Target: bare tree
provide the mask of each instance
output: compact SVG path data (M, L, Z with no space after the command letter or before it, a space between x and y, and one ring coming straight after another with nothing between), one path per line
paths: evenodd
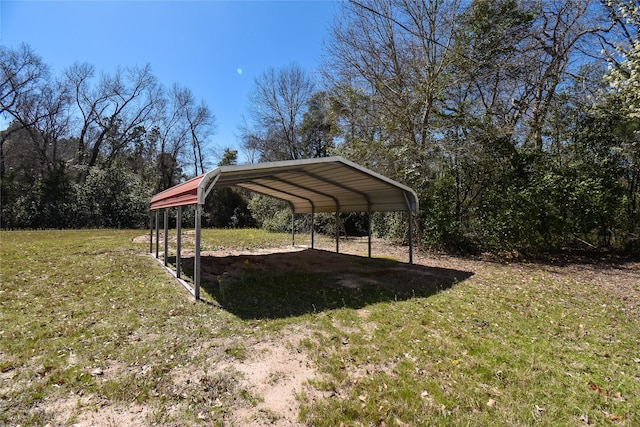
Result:
M525 143L531 143L536 150L542 151L544 147L543 131L549 112L561 86L568 79L568 73L576 70L571 68L575 60L585 52L595 54L597 35L608 30L611 26L596 9L600 2L595 0L555 0L542 3L533 26L526 56L526 61L531 64L526 75L522 76L524 83L522 94L518 102L522 105L527 105L528 109L525 113L528 117L529 132Z
M156 148L156 164L160 177L157 190L161 191L177 184L180 177L178 159L180 155L187 143L188 137L188 128L184 125L183 116L183 111L179 98L179 88L174 85L173 89L169 92L168 97L162 99L160 106L161 112L159 119L154 127L149 134L150 141Z
M194 96L190 89L174 86L175 97L179 104L179 108L182 110L183 118L189 131L193 163L195 174L204 173L205 169L205 158L203 154L206 138L215 132L216 123L216 119L207 106L202 100L198 105Z
M190 89L174 84L169 92L159 105L161 113L151 133L150 137L157 148L157 166L161 177L158 190L163 190L175 184L180 177L181 164L185 164L188 158L193 165L193 173L197 175L204 172L206 161L204 153L207 139L215 130L215 117L204 102L197 104L194 96Z
M48 67L41 60L28 46L24 45L14 50L0 46L0 69L2 73L0 77L0 117L10 120L13 124L0 136L0 177L5 175L5 158L4 154L5 144L14 132L21 132L29 138L31 147L25 149L32 153L34 162L39 165L40 174L51 170L58 162L58 141L68 133L68 110L69 100L64 87L58 82L50 78Z
M49 74L48 67L44 64L39 56L34 53L28 45L22 44L18 49L11 49L4 46L0 46L0 94L0 114L5 115L12 115L17 103L20 102L20 98L37 91L42 82L48 80Z
M332 81L358 87L372 95L371 101L376 103L370 113L384 118L383 124L387 139L404 139L420 146L427 144L437 100L447 80L446 69L454 54L452 47L455 33L455 20L462 6L459 0L430 1L388 0L358 1L354 0L345 4L341 19L335 23L328 47L329 56L326 61L325 76Z
M159 104L162 98L162 91L148 65L142 68L118 69L113 75L103 74L96 88L91 84L94 77L94 67L87 64L75 64L65 72L67 83L75 105L75 115L79 117L78 164L85 169L96 165L102 154L106 164L110 163L121 152L140 136L140 132L151 125L157 117Z
M253 128L245 125L241 130L246 150L256 150L259 154L261 160L285 160L302 158L305 152L301 142L300 128L307 104L313 93L314 87L313 81L299 66L290 65L279 70L270 68L254 81L253 87L249 95L250 108L249 112L253 123Z

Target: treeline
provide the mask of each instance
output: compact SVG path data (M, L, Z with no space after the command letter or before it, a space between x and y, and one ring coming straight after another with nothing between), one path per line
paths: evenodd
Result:
M520 250L533 252L572 249L637 250L640 246L639 178L640 174L640 9L633 0L516 1L456 0L375 0L344 2L328 35L320 80L295 65L267 70L255 81L249 97L248 119L242 125L242 142L249 162L298 159L338 154L413 187L419 193L421 209L416 218L416 229L423 246L467 250ZM155 79L148 68L124 69L97 77L90 65L76 64L54 79L42 61L26 45L16 49L0 48L2 75L0 105L7 128L1 132L2 227L144 227L150 195L212 166L206 142L215 129L215 116L186 89L176 85L167 91ZM207 223L213 226L257 225L279 230L291 226L286 209L250 195L226 189L209 200ZM403 214L375 215L373 227L378 235L403 238L407 231ZM350 215L342 219L348 232L367 230L366 216ZM237 153L227 149L220 164L237 162ZM329 230L333 221L318 222Z
M568 249L638 249L640 241L638 200L640 169L640 47L638 40L640 5L630 0L588 1L446 0L442 1L356 0L344 3L329 36L323 69L323 91L311 90L295 66L267 72L256 83L252 96L252 123L245 127L244 142L263 161L335 152L417 189L422 203L416 226L424 246L469 250L505 250L546 251ZM377 216L373 227L379 234L404 237L407 223L398 215Z
M0 116L8 125L0 134L0 170L2 197L2 228L132 227L141 227L148 223L148 203L152 194L176 184L184 178L186 168L196 174L201 173L209 166L206 159L208 138L215 129L215 117L204 103L197 101L191 90L176 84L167 89L159 83L149 67L119 68L113 73L97 73L91 64L75 63L54 77L45 62L25 44L16 48L0 47L0 65L2 70L0 85Z

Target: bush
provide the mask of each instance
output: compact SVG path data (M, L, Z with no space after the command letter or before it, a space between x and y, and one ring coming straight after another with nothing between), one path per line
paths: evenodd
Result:
M257 226L271 232L284 232L291 231L291 213L289 208L285 202L269 197L257 194L254 194L249 203L248 208Z
M75 185L76 195L76 201L73 211L73 224L66 225L80 228L89 227L104 228L146 228L149 216L148 211L152 190L152 186L142 181L140 176L121 168L113 167L108 169L91 168L84 183Z

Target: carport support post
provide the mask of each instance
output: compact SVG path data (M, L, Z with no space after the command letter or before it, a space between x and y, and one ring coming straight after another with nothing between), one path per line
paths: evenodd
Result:
M292 208L291 215L291 224L292 242L292 246L295 246L295 234L294 221L294 217L295 215L293 210Z
M313 211L311 214L311 248L314 249L314 226L315 214Z
M201 258L200 250L201 242L201 217L202 205L196 205L195 218L195 247L194 270L194 296L196 300L200 300L200 280Z
M164 211L164 266L166 267L168 263L168 239L168 208L165 208Z
M335 215L335 225L336 231L335 229L336 243L336 253L339 253L339 209L337 209Z
M409 213L409 263L413 265L413 216L412 212L413 212L411 208L410 207L408 211Z
M368 257L371 258L372 256L372 226L371 221L372 223L372 216L371 209L369 206L368 215Z
M409 198L406 193L404 195L407 206L408 213L409 227L409 263L413 265L413 212L414 206L413 202L409 200Z
M150 234L149 233L150 239L149 253L153 253L153 213L151 210L149 213L149 226L150 226L149 230Z
M182 212L182 206L178 206L177 210L176 227L177 236L176 261L176 277L181 279L181 234Z
M156 245L155 256L157 260L159 256L159 210L155 210L155 221L156 241Z

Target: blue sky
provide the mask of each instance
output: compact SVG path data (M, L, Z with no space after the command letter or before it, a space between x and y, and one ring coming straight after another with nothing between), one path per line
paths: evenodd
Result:
M323 40L327 37L334 14L338 12L339 4L333 1L217 1L211 0L189 1L18 1L0 0L0 44L11 48L27 42L57 74L75 62L87 62L95 65L97 71L113 72L117 67L143 66L149 62L156 77L167 88L176 83L191 89L196 97L206 103L217 118L217 131L212 139L214 146L240 149L237 128L246 112L248 92L255 78L270 67L279 68L294 62L311 73L316 71L320 61Z

